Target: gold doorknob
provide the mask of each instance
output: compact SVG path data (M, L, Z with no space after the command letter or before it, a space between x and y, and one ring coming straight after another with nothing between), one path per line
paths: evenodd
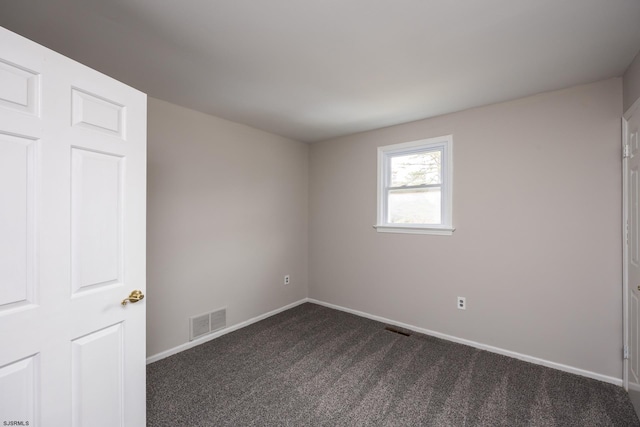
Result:
M127 304L127 302L135 303L143 299L144 298L144 294L139 290L133 290L127 299L126 297L121 303L123 306Z

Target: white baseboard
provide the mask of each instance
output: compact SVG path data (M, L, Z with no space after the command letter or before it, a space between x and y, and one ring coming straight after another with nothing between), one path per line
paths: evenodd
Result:
M282 307L226 328L211 334L180 345L170 349L148 357L146 360L146 364L152 363L194 347L229 333L245 327L262 320L284 311L304 303L308 301L308 297Z
M411 330L416 332L454 342L536 364L620 386L623 386L623 379L600 374L575 367L496 347L438 332L403 323L375 315L310 298L305 298L277 309L229 327L217 332L148 357L145 362L149 364L194 347L277 314L304 303L309 302L356 315L362 317Z
M306 301L313 303L377 321L411 330L419 333L466 345L498 354L555 369L609 383L619 386L623 386L623 379L604 375L574 367L523 354L508 350L453 336L422 328L363 312L309 298Z

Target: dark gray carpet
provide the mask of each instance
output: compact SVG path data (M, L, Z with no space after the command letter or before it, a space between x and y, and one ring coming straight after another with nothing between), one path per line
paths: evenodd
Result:
M148 365L148 426L353 426L357 425L382 426L640 426L626 393L619 387L416 333L406 336L385 330L384 324L313 304L307 303L179 354Z

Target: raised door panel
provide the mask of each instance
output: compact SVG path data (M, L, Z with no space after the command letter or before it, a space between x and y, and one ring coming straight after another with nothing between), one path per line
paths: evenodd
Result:
M124 370L123 328L122 324L117 324L72 341L72 406L73 410L72 425L76 427L115 427L124 425Z
M125 140L125 130L126 110L125 106L97 95L92 94L77 88L72 88L72 122L73 126L82 127L114 136Z
M34 217L35 179L35 154L37 142L33 139L6 134L0 132L0 198L2 205L0 212L0 268L0 310L12 307L21 303L33 302L34 287L35 227Z
M39 115L40 83L40 75L35 72L4 60L0 59L0 106L16 111L35 115Z
M22 425L37 425L38 417L38 377L38 355L34 355L7 365L0 368L0 420L5 423L13 421L22 423Z
M71 150L72 178L72 291L76 293L91 289L122 283L122 202L123 157L74 148Z

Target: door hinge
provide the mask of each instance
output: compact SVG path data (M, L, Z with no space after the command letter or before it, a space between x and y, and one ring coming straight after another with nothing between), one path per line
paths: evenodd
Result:
M629 224L627 219L626 224L626 244L628 247L629 243Z
M630 156L630 149L629 145L625 145L623 149L623 158L629 158Z
M626 344L623 348L623 359L629 359L629 349L627 345Z

